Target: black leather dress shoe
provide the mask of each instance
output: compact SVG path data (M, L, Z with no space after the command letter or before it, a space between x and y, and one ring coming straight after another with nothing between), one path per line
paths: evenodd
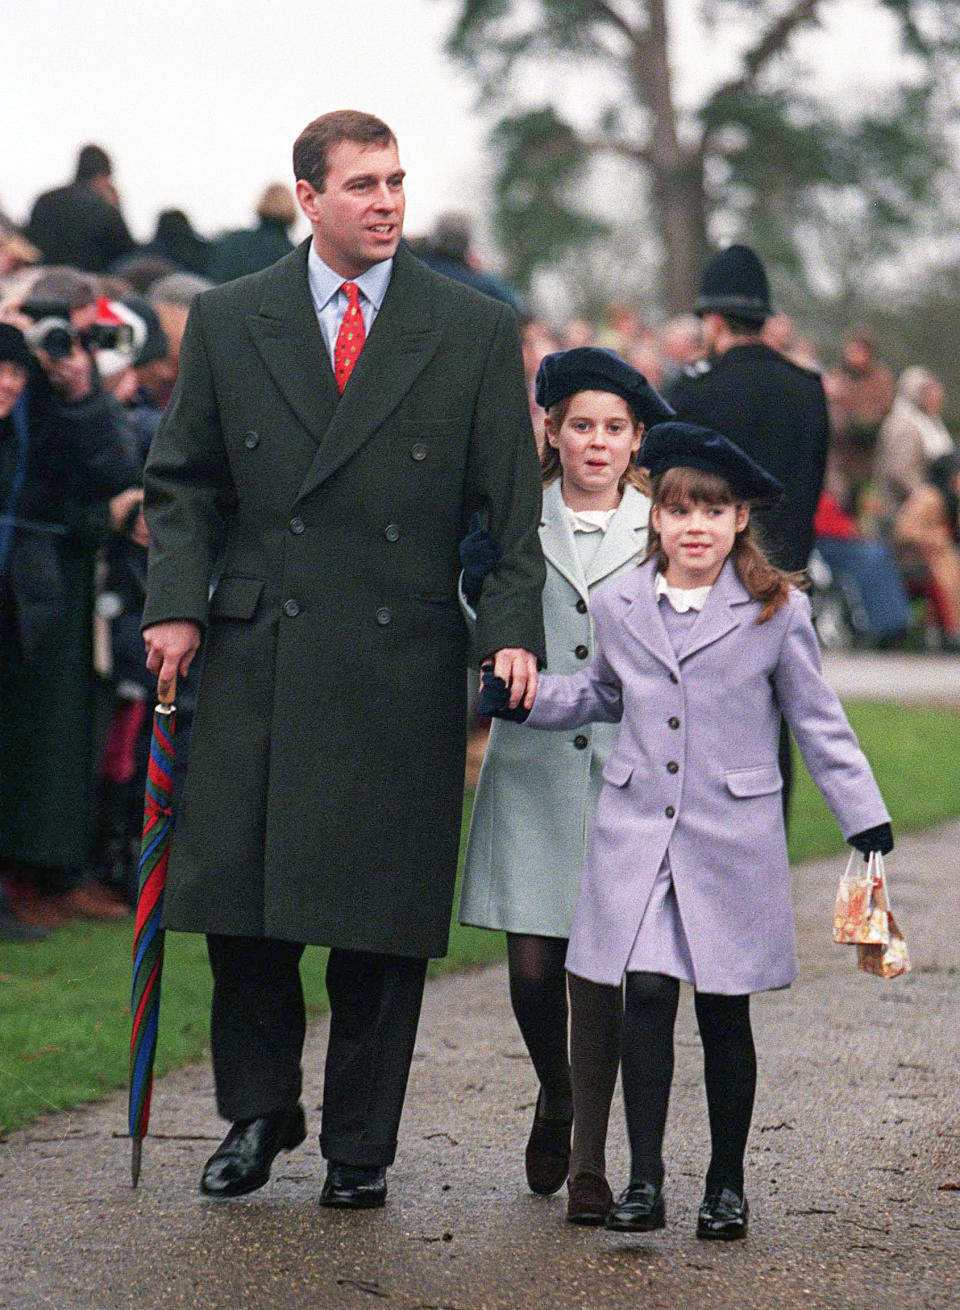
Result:
M699 1239L726 1241L743 1239L747 1235L749 1207L746 1198L729 1188L708 1192L699 1208L696 1234Z
M540 1195L550 1195L559 1190L568 1177L571 1147L572 1118L556 1119L544 1118L540 1116L542 1093L538 1097L533 1123L525 1152L525 1169L528 1185L533 1192Z
M369 1209L382 1207L385 1203L387 1193L386 1168L381 1166L368 1167L352 1166L330 1160L327 1174L318 1201L322 1206L353 1209Z
M665 1204L662 1190L651 1183L643 1182L629 1184L607 1215L604 1227L609 1230L628 1232L651 1231L665 1227Z
M276 1112L249 1120L234 1123L221 1144L207 1162L201 1178L200 1189L203 1194L215 1198L225 1198L243 1195L258 1189L268 1181L273 1160L281 1150L292 1150L306 1138L306 1126L303 1108L298 1104L294 1109Z

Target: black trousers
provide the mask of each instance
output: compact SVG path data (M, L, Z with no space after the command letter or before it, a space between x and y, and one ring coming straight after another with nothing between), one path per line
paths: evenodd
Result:
M323 1157L354 1166L386 1166L393 1162L421 1005L427 960L334 949L330 953L326 974L331 1019L325 1070L320 1143ZM211 1022L212 1055L218 1110L232 1122L295 1106L301 1091L301 1057L305 1031L305 1011L299 968L304 945L277 940L208 935L207 942L214 982Z

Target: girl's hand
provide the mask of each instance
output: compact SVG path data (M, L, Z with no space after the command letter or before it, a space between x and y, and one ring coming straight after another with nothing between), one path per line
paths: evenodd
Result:
M853 835L847 839L849 844L866 857L872 852L878 852L884 855L893 849L894 844L891 825L887 822Z
M506 682L494 672L492 664L487 663L482 667L480 692L476 705L476 712L481 715L500 718L513 722L521 723L525 721L530 712L522 703L513 708L510 707L510 694Z

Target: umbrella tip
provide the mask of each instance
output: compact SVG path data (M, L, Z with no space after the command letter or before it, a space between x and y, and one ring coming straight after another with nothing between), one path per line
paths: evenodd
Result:
M136 1137L132 1139L131 1172L132 1187L136 1189L138 1184L141 1166L142 1142L142 1138Z

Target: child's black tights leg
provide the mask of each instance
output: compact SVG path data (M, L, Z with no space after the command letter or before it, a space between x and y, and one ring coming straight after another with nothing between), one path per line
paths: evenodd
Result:
M507 933L507 940L511 1004L543 1091L541 1114L547 1118L569 1118L573 1112L567 1037L568 1014L565 963L567 940L533 935Z
M708 1192L728 1186L742 1196L744 1183L744 1157L751 1120L755 1093L757 1065L749 1013L749 995L731 996L697 993L695 997L696 1015L704 1050L704 1066L712 1151L705 1188Z
M657 973L629 972L626 976L625 1005L621 1041L621 1056L626 1117L631 1153L631 1182L651 1182L659 1188L663 1180L662 1146L674 1063L673 1034L679 995L679 981Z
M620 1037L623 1007L621 986L604 986L570 973L568 979L571 1018L570 1029L570 1059L573 1079L574 1121L570 1176L585 1171L605 1176L605 1148L610 1110L620 1061Z

